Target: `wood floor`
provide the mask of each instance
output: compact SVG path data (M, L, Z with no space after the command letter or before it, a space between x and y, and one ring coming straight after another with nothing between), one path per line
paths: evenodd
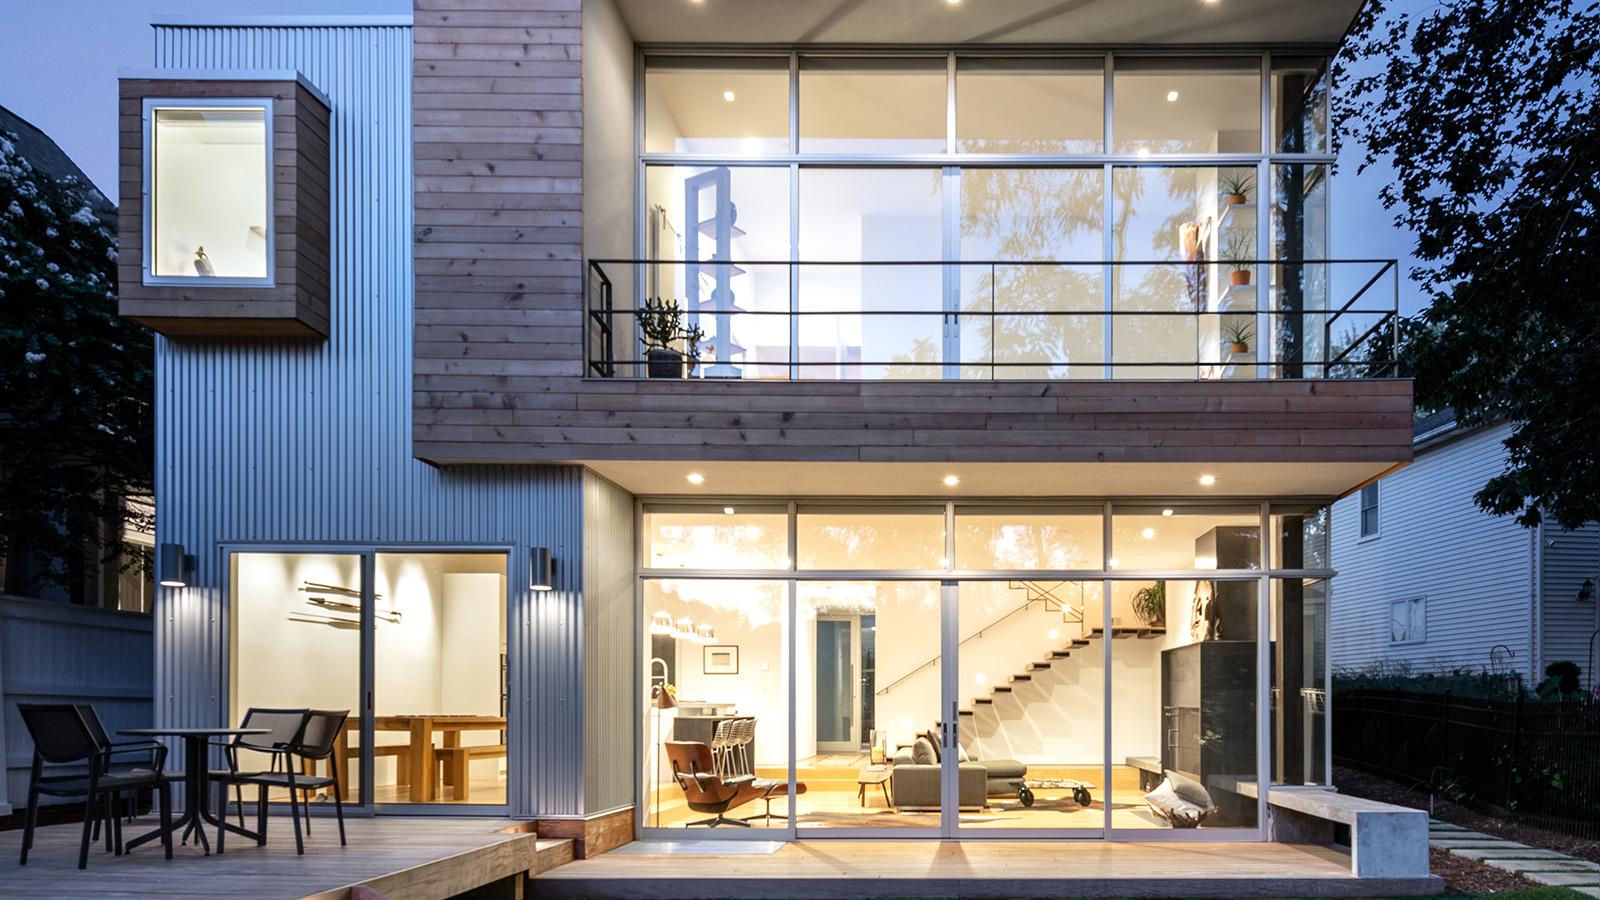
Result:
M727 846L727 842L685 840L672 842L636 842L596 858L573 862L536 877L531 888L538 898L599 897L639 898L856 897L1354 897L1430 895L1442 891L1441 879L1354 879L1348 857L1333 849L1266 843L1114 843L1099 841L964 841L838 840Z
M571 859L571 840L537 840L532 833L503 831L518 824L502 818L347 817L348 847L340 847L333 819L315 817L304 857L296 857L290 820L274 816L266 848L230 834L224 855L204 856L198 847L176 845L173 860L164 860L159 843L146 845L127 855L116 858L98 846L92 849L87 870L76 870L80 825L60 825L39 829L27 866L17 865L22 831L0 832L0 896L39 897L93 896L102 898L171 897L297 898L309 896L337 900L347 897L350 884L367 883L395 900L447 897L520 872L539 871ZM126 838L152 829L155 817L147 815L123 829Z

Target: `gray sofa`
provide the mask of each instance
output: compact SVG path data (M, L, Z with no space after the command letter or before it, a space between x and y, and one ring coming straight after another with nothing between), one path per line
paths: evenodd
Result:
M924 737L919 736L911 748L903 749L894 757L890 783L892 802L897 809L938 809L941 801L941 767L932 744ZM963 808L980 808L986 806L988 771L981 763L963 762L958 765L959 806Z

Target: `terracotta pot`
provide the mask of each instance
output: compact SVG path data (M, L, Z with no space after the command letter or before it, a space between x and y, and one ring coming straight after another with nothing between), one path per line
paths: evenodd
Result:
M1242 355L1249 352L1249 345L1244 342L1232 342L1230 345L1230 352L1235 355Z
M1247 203L1248 199L1246 195L1241 193L1235 193L1227 195L1227 203L1231 205L1241 205Z
M1251 282L1251 272L1247 269L1239 269L1230 272L1230 283L1235 286L1248 286Z

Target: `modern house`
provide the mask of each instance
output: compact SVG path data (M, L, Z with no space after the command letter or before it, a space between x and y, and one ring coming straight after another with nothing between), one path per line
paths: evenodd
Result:
M1268 840L1284 798L1326 794L1330 505L1412 459L1412 389L1377 348L1395 327L1393 261L1337 260L1329 248L1329 62L1359 0L1153 4L949 3L926 0L419 0L413 18L155 22L155 68L122 77L122 313L160 332L157 718L169 724L235 722L252 705L350 708L342 752L351 805L385 813L500 813L586 836L591 851L635 838L1038 837ZM1173 787L1204 801L1174 814ZM1422 853L1420 831L1388 841Z
M1333 583L1339 597L1329 634L1334 669L1358 671L1399 665L1417 672L1460 670L1519 673L1527 687L1538 685L1548 664L1567 660L1581 666L1583 687L1591 685L1600 628L1600 524L1567 531L1550 522L1526 529L1509 517L1495 517L1477 509L1472 497L1505 466L1510 426L1460 428L1449 410L1418 420L1414 462L1334 504L1332 546L1340 573Z

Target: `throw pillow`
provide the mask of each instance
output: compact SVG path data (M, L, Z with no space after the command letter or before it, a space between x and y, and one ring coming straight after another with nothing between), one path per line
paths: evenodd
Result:
M1190 803L1177 794L1170 780L1164 780L1155 789L1143 796L1152 811L1176 828L1196 828L1209 813L1209 809Z
M938 761L933 746L925 737L919 736L914 743L912 753L912 763L919 765L936 765Z
M1209 811L1214 806L1207 790L1198 782L1172 770L1164 770L1166 781L1170 783L1176 795L1189 803Z

